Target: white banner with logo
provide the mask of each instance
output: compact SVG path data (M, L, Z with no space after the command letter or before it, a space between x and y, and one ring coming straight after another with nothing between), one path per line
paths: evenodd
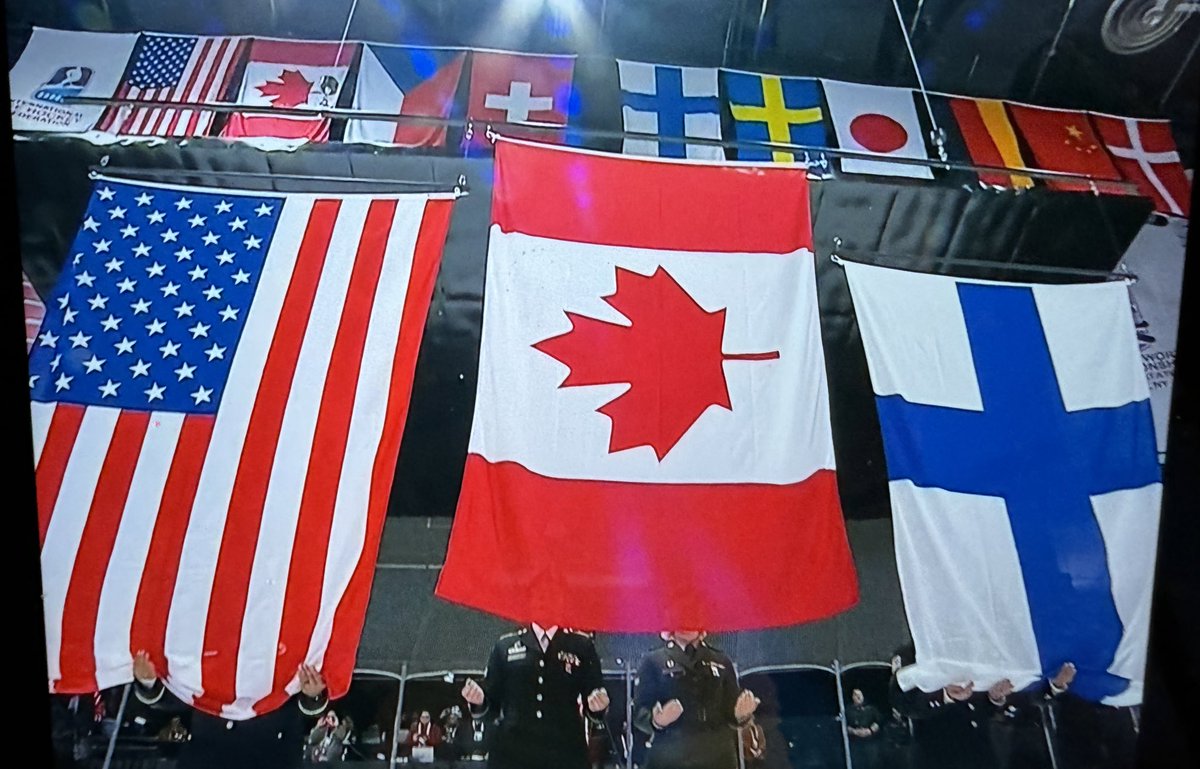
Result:
M1155 215L1147 222L1129 247L1122 261L1123 268L1137 275L1138 280L1130 285L1129 290L1139 345L1148 382L1160 461L1164 458L1166 449L1184 266L1188 228L1188 219Z

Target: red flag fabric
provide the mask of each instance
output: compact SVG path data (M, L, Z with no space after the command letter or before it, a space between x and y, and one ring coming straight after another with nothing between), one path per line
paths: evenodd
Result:
M131 63L116 98L163 102L196 103L227 101L238 68L250 43L248 38L175 35L143 33L139 38ZM144 107L128 104L110 107L97 125L98 129L124 135L189 137L208 135L216 116L213 111L164 107Z
M1185 173L1167 120L1150 120L1119 117L1092 113L1092 117L1098 132L1122 177L1136 185L1142 194L1154 201L1156 210L1161 213L1187 217L1190 211L1190 184Z
M1121 177L1109 158L1086 113L1078 111L1054 109L1010 103L1008 107L1013 119L1032 154L1036 168L1088 176L1098 180L1120 181ZM1051 188L1065 190L1091 190L1091 185L1084 181L1051 180L1046 183ZM1116 191L1111 187L1101 187L1102 191Z
M100 177L29 362L47 663L51 691L83 693L131 682L133 655L144 649L175 696L204 712L240 721L279 707L300 689L296 668L303 662L321 669L333 698L344 695L350 684L411 391L412 377L453 202L450 194L289 194L160 185Z
M508 135L532 135L544 141L561 142L561 131L541 131L523 132L511 124L531 123L565 127L571 94L574 57L492 52L474 52L472 56L470 85L468 101L468 118L475 122L472 144L485 147L487 140L484 134L489 123L498 124L495 129Z
M26 274L22 272L24 299L25 323L27 343L27 352L31 351L38 334L45 312L45 306L40 296Z
M438 596L508 618L609 631L645 632L673 628L732 630L786 625L831 616L856 603L857 587L838 498L816 296L805 168L690 163L603 155L504 139L498 141L476 410L465 474Z
M319 142L328 141L330 119L325 117L287 115L285 110L296 109L332 108L338 106L350 65L359 51L360 43L306 42L256 39L250 47L238 103L250 106L266 106L280 110L280 114L246 113L233 113L220 135L227 138L266 137L282 139L304 139Z

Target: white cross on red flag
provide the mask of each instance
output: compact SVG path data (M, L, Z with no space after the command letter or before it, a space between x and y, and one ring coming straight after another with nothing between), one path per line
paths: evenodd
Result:
M1185 174L1172 136L1170 121L1127 118L1092 113L1092 121L1122 177L1137 186L1141 194L1152 199L1159 213L1188 217L1190 208L1190 184Z
M468 101L468 118L475 123L472 141L476 146L484 146L486 142L485 132L488 124L493 123L507 135L522 135L520 129L512 129L513 124L547 124L551 126L566 126L575 57L491 52L474 52L472 56L470 89ZM561 142L561 131L539 130L524 133L544 141Z

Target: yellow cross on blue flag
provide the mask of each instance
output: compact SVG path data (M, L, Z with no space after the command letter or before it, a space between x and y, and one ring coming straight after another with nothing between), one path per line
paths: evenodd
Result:
M722 69L722 76L738 140L746 142L768 142L819 147L828 146L819 83L815 79L787 77ZM765 147L742 147L738 151L738 160L772 160L776 162L796 162L825 163L824 154Z

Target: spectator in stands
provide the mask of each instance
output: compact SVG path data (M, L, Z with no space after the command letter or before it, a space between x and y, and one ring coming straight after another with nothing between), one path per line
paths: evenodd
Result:
M490 769L585 769L588 764L585 719L602 720L609 704L609 696L604 688L600 662L591 635L582 631L534 624L500 637L492 649L482 686L469 678L461 694L470 706L472 718L492 717L497 719L496 733L491 745L488 761Z
M766 737L763 727L753 719L740 729L743 763L746 768L760 769L765 766L767 756L766 752L767 748Z
M158 732L157 739L163 742L183 742L187 740L189 736L187 730L183 725L181 716L176 715Z
M435 758L440 761L453 762L458 758L458 732L461 728L461 708L456 705L445 709L440 713L441 729L441 740L434 747Z
M751 692L740 689L732 661L727 655L706 643L704 633L697 631L672 631L662 647L647 654L640 665L634 707L634 726L642 732L653 736L646 763L647 769L726 769L737 764L736 730L751 723L760 700Z
M881 719L878 709L872 705L866 703L864 695L861 689L856 688L851 690L851 701L846 710L847 728L850 738L850 747L852 762L856 769L874 769L880 762Z
M882 756L881 763L889 769L909 769L914 765L913 736L910 721L895 708L891 708L890 716L882 726L883 743L880 752Z
M177 769L292 769L299 766L302 755L305 716L319 716L329 704L324 680L319 671L310 666L302 665L297 670L300 692L278 709L244 721L234 721L193 709L191 717L191 739L181 745ZM168 692L157 674L156 666L145 651L139 651L132 662L135 680L134 693L140 702L162 709L185 710L191 708Z
M442 734L441 729L437 724L433 723L430 711L422 710L416 723L411 726L408 741L409 747L423 747L434 748L442 742Z
M481 762L487 759L489 747L495 722L487 718L470 718L461 723L456 735L456 746L459 761Z
M55 766L66 768L81 765L88 755L88 737L94 729L96 724L91 698L78 695L51 695L51 727Z
M914 720L918 765L924 769L997 769L989 728L993 715L1012 691L1012 683L1006 680L999 681L986 692L976 692L972 681L952 683L932 692L925 692L918 688L905 691L898 682L897 676L906 666L915 663L915 651L911 644L897 651L892 660L892 674L889 690L893 706L903 714Z
M318 722L309 733L307 740L309 758L314 763L341 763L344 756L346 744L351 724L339 719L335 711L329 710Z

